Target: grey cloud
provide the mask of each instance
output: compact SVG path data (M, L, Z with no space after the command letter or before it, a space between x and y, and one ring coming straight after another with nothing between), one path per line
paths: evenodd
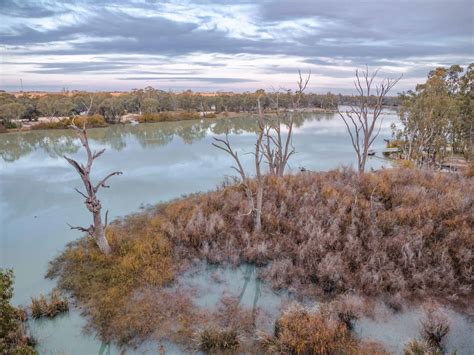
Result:
M192 53L204 53L234 55L241 54L298 56L307 63L318 65L321 74L336 77L345 77L345 71L333 69L334 65L319 58L326 57L350 60L350 66L372 65L377 67L384 60L393 60L392 66L399 66L397 60L412 57L438 58L436 62L443 62L442 58L458 57L469 58L473 53L472 35L473 31L473 20L472 7L469 0L432 0L428 3L422 0L401 0L397 1L365 0L357 3L347 0L322 1L318 0L267 0L256 3L248 0L238 2L256 6L257 14L253 21L260 33L269 33L283 21L289 21L297 25L299 18L315 22L308 31L288 31L287 36L262 39L250 37L236 37L231 33L214 28L200 29L195 23L171 20L160 16L131 15L122 11L123 2L116 0L99 1L91 0L78 0L73 3L75 7L83 7L84 11L74 12L77 22L70 24L63 24L52 30L39 29L28 23L27 18L42 17L52 17L61 12L72 11L69 2L40 1L4 1L4 17L25 17L23 24L10 28L0 35L0 46L18 55L56 56L69 55L93 55L101 58L101 63L47 63L29 71L36 74L121 73L134 74L167 75L175 81L194 80L194 77L180 78L172 75L199 75L199 71L173 72L134 69L134 65L143 62L139 57L147 57L148 64L153 61L153 56L160 56L160 60L175 63ZM164 1L140 0L131 0L125 6L143 10L152 9L159 10ZM215 9L237 2L226 0L193 0L197 4L215 5ZM263 73L293 73L292 67L269 66L260 68ZM197 61L188 58L186 63L207 67L226 67L225 61L217 63ZM417 65L407 74L416 75L429 66L428 61ZM50 43L65 44L61 49L51 49ZM122 80L159 80L164 78L134 78ZM135 54L136 58L121 61L117 58ZM203 13L199 18L206 24L207 13ZM39 49L32 49L30 45L36 45Z
M27 18L43 18L52 16L61 13L67 12L67 10L63 9L60 4L49 1L40 1L32 2L13 0L1 0L0 13L5 16Z
M131 74L180 75L191 75L199 73L199 71L193 70L155 71L157 70L140 70L134 69L137 63L132 61L123 62L119 61L117 62L112 61L108 62L66 62L44 63L32 62L14 63L17 64L27 64L34 65L38 68L26 71L27 73L44 74L68 74L91 73L117 73L122 74L126 73ZM12 62L8 62L8 64L12 64Z
M141 80L146 81L164 81L175 82L184 81L214 83L214 84L231 83L256 82L256 80L248 79L235 78L215 77L197 77L194 76L190 77L128 77L118 78L121 80L126 80L137 81Z

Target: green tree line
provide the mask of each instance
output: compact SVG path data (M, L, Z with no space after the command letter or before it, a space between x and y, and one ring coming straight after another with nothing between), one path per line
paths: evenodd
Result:
M430 72L425 83L417 85L415 90L402 93L400 97L400 117L401 125L392 127L405 159L414 161L421 165L436 165L447 157L462 154L468 158L472 156L474 129L474 62L465 69L458 65L453 65L448 68L440 67Z
M262 105L267 109L272 107L277 100L279 108L290 109L294 92L288 91L276 93L267 93L261 89L251 93L221 93L214 96L203 95L189 91L178 93L169 92L147 87L147 88L121 94L80 92L55 94L46 94L41 96L23 95L17 97L7 93L0 93L0 119L7 128L11 121L20 119L33 121L42 116L49 117L68 117L74 115L90 115L99 114L103 116L108 123L117 122L122 115L129 113L143 114L182 110L202 112L254 112L257 108L257 98L263 94ZM307 108L335 109L343 97L330 93L324 94L304 94L300 105Z

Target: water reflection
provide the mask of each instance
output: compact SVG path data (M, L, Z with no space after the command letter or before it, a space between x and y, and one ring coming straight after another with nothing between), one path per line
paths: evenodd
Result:
M73 222L80 225L89 223L90 216L73 188L81 186L80 179L61 156L65 155L84 154L73 133L67 129L4 134L0 136L0 266L15 269L15 284L14 305L29 304L31 296L50 292L56 282L43 279L48 264L67 243L78 238L78 234L67 227L66 222ZM101 190L101 200L110 212L110 219L136 212L140 206L170 200L186 194L213 189L220 183L226 174L232 174L232 160L224 153L211 147L212 136L230 132L230 138L239 153L252 151L255 142L254 133L258 129L254 118L241 117L178 122L169 122L134 125L116 125L106 128L89 130L93 149L109 148L94 168L93 179L99 178L114 170L124 170L124 175L113 181L113 188ZM303 166L311 170L329 170L341 165L354 165L354 154L343 122L334 115L313 114L298 118L295 123L295 148L297 152L291 165L295 167ZM225 282L216 284L207 272L192 279L203 290L196 301L199 307L211 307L218 304L224 290L241 299L239 303L249 309L257 309L275 317L282 300L282 294L275 295L269 287L258 280L253 269L244 265L238 270L226 269L221 276ZM67 315L51 322L31 322L33 333L39 340L40 354L72 353L75 348L82 353L93 354L102 349L103 353L120 354L118 347L103 345L97 338L81 333L86 322L77 309L72 309ZM398 117L394 114L384 121L380 138L374 145L383 146L383 138L390 138L390 124ZM246 169L253 169L254 163L251 155L242 154L242 163ZM370 159L371 167L381 167L381 162ZM150 345L149 353L156 353L156 346ZM142 349L134 353L145 353ZM169 343L166 349L173 349Z
M258 128L257 121L252 117L233 117L235 118L207 119L187 121L151 123L135 125L115 125L105 128L89 129L89 135L90 139L117 151L121 151L127 147L127 141L131 138L136 139L143 148L162 146L169 144L176 137L181 138L184 143L191 144L206 137L210 133L218 135L228 132L232 134L255 133ZM40 131L18 132L0 135L0 157L6 162L12 162L37 150L42 150L53 158L75 153L79 150L80 144L73 132L66 130L38 130ZM311 115L307 114L295 116L294 123L296 128L301 127L305 121L319 121L325 119L330 120L333 115Z

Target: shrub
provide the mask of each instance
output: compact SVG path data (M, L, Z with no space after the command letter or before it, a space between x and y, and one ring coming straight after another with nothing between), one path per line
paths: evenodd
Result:
M234 329L222 328L223 329L211 328L207 328L209 329L204 329L198 332L196 342L198 349L205 352L209 352L219 350L228 350L236 348L239 346L239 336L238 332Z
M67 129L73 122L77 126L81 127L85 124L87 128L104 127L108 126L108 125L103 116L96 114L91 116L77 116L73 118L65 118L60 120L56 122L40 122L35 124L30 127L34 130L47 129Z
M421 340L414 339L407 344L405 345L404 352L405 355L442 355L445 353L439 349L433 347L425 341Z
M35 341L31 336L27 335L26 328L23 323L26 319L25 312L12 306L10 302L13 295L13 274L12 270L8 270L0 269L0 349L0 353L5 354L38 354L34 349Z
M113 340L122 341L127 337L120 334L115 328L121 328L123 319L127 317L127 307L136 291L142 287L153 287L162 286L172 281L174 276L174 267L172 263L172 252L170 244L161 234L154 222L147 223L147 215L131 215L121 221L117 221L107 228L106 235L113 252L112 256L107 256L100 252L93 241L87 238L75 242L69 245L64 253L57 258L51 265L47 277L61 275L58 284L60 289L69 291L74 295L80 306L85 306L91 322L104 340ZM110 324L117 324L115 327Z
M5 126L1 121L0 124L0 133L5 133L7 132L7 128Z
M466 171L466 177L470 178L474 177L474 162L471 162L468 167Z
M421 335L424 341L432 348L442 350L443 348L443 341L445 337L449 332L450 327L448 318L443 312L439 306L435 304L429 304L426 306L424 318L421 321L422 328L421 331Z
M331 318L328 314L323 314L315 309L309 309L297 304L294 304L285 310L276 322L273 336L271 336L260 333L259 338L260 343L265 350L271 353L296 354L337 354L356 353L359 346L358 342L352 335L347 327L343 324Z
M327 305L329 312L337 317L338 320L348 328L346 329L352 330L356 322L359 318L362 311L363 306L363 302L355 297L351 297L350 295L344 295L331 302Z
M4 120L2 125L7 129L14 129L19 128L18 124L13 121L9 120Z
M53 318L57 315L61 313L69 311L69 305L67 299L62 298L58 290L53 290L49 296L49 299L43 295L41 295L37 298L32 298L31 308L32 316L35 318L39 318L44 317Z
M146 113L142 115L138 118L139 122L144 122L142 123L151 122L159 122L172 121L189 120L193 120L200 119L199 113L194 111L177 111L171 112L165 111L158 113Z

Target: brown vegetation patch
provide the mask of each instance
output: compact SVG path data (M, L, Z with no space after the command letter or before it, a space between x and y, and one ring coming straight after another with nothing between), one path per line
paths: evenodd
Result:
M32 297L31 309L32 317L37 318L45 317L52 318L61 313L69 311L69 305L67 299L63 298L57 290L53 290L49 296L47 297L41 294L38 298Z
M258 338L260 344L266 353L277 354L320 354L324 355L337 354L384 354L386 353L380 345L373 343L364 343L357 340L343 322L339 321L334 315L323 310L311 309L298 304L294 304L284 311L275 324L274 335L260 333Z
M359 176L348 169L324 173L304 173L281 178L267 177L262 214L262 233L252 233L252 217L244 213L249 210L243 189L235 185L173 201L116 222L107 228L107 236L114 254L110 256L101 255L93 241L86 239L73 243L52 263L49 276L58 276L60 288L70 291L89 316L90 324L106 340L114 340L124 344L133 344L152 336L156 338L181 338L180 342L190 345L188 340L216 326L234 331L240 336L255 330L241 318L231 316L238 324L227 323L193 305L191 293L163 286L172 285L176 276L197 260L220 264L254 263L260 266L260 276L277 287L314 295L314 290L330 298L352 291L363 295L389 300L396 309L403 300L431 296L458 299L468 296L473 283L474 245L473 225L474 181L461 176L410 169L395 169ZM359 310L349 301L331 305L336 325L329 325L327 336L349 346L359 346L347 332L359 315ZM308 316L313 323L326 326L324 318ZM319 339L305 333L318 344ZM237 308L241 316L247 311Z

